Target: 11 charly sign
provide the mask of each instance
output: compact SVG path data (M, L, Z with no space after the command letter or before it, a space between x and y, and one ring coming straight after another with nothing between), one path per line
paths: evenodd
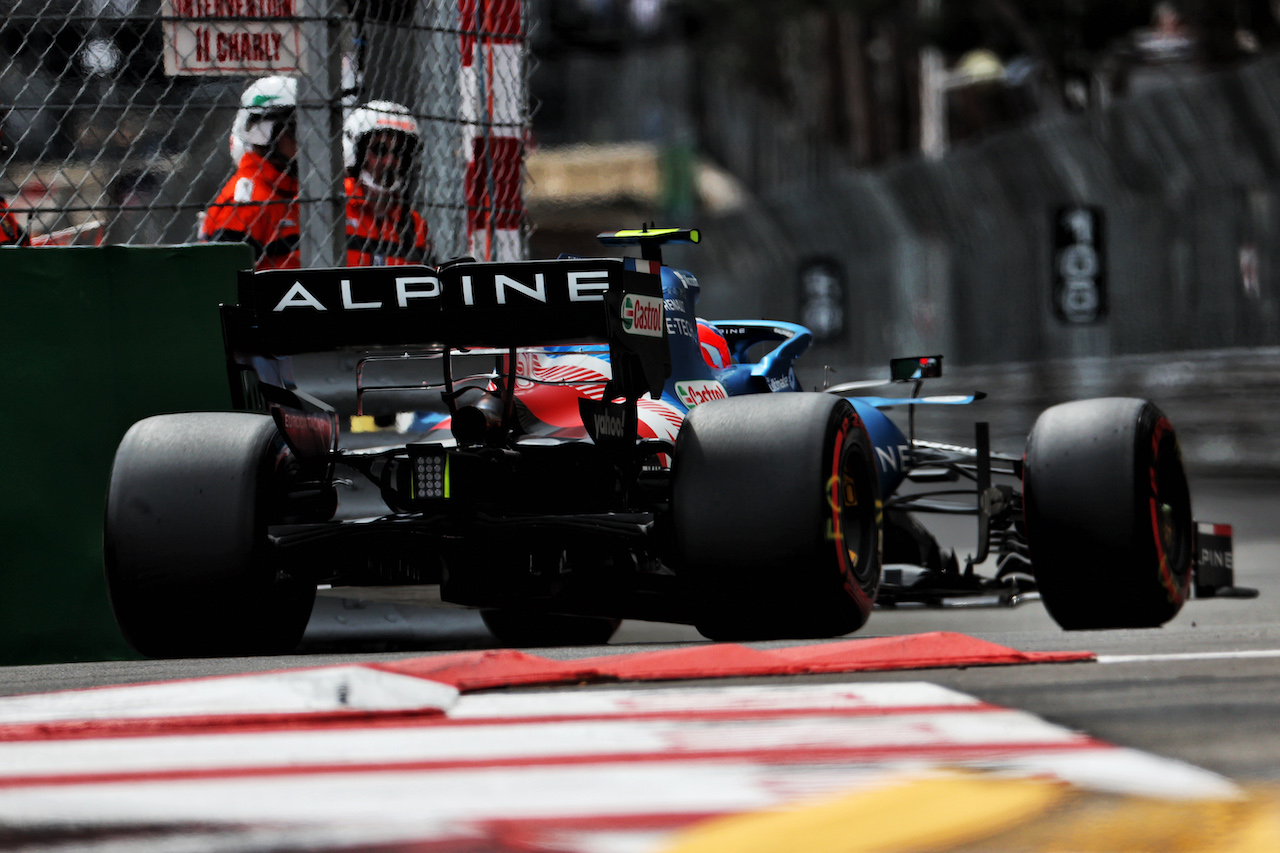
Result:
M299 5L304 0L162 0L161 12L164 23L165 47L165 73L170 76L197 75L229 75L292 74L300 72L303 41L300 30Z

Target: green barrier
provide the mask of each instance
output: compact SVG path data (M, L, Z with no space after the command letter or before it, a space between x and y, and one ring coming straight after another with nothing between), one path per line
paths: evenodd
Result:
M6 304L0 319L8 391L0 435L10 458L3 468L9 479L0 498L0 665L136 658L119 633L109 607L102 568L102 516L110 467L119 439L134 421L161 412L228 409L230 402L217 305L235 301L235 271L252 266L252 251L242 243L198 246L0 249L0 289Z

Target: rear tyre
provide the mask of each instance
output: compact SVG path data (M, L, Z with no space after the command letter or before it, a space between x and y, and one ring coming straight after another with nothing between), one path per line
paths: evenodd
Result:
M688 580L698 632L714 640L832 637L860 629L870 614L881 577L881 505L872 446L862 422L848 401L831 395L801 392L739 397L692 408L681 429L675 452L672 508L681 574Z
M1177 614L1188 595L1193 561L1193 527L1190 494L1176 434L1168 419L1149 401L1126 398L1103 398L1066 403L1046 410L1037 421L1027 441L1023 487L1025 520L1033 569L1045 607L1058 624L1067 629L1135 628L1160 626Z
M487 609L480 612L486 626L504 646L519 648L563 646L602 645L607 643L619 627L621 620L595 617L584 617L513 610Z
M294 462L269 416L230 412L158 415L138 422L126 433L116 453L110 479L104 525L105 574L112 608L125 639L142 655L160 658L288 653L297 645L308 622L315 597L315 584L270 558L265 527L282 516L284 479Z

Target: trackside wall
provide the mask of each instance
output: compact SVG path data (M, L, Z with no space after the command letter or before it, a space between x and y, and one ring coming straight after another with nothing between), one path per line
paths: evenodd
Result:
M230 405L217 305L235 301L235 271L252 266L252 251L241 243L196 246L0 249L0 283L6 306L0 317L0 348L6 368L4 417L0 419L0 445L6 450L6 486L0 493L0 566L0 665L135 657L120 635L109 608L102 568L102 518L109 471L118 441L133 422L154 413L191 410L226 410Z
M798 271L807 258L833 257L846 274L844 335L815 348L812 360L855 373L883 369L892 355L942 351L953 364L994 364L1236 347L1272 346L1280 342L1280 93L1280 57L1265 57L1245 66L1127 99L1088 115L1062 115L958 149L939 161L913 160L878 172L844 173L819 186L792 185L704 223L705 243L670 259L698 271L704 287L700 315L800 317ZM1052 285L1056 263L1052 211L1064 204L1094 206L1102 211L1108 312L1098 323L1072 324L1055 316Z

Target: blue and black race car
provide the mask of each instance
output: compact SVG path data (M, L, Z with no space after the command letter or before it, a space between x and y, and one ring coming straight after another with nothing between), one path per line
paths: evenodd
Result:
M125 636L140 653L158 657L288 652L302 637L318 586L438 584L441 600L478 609L497 638L514 646L605 642L624 618L692 624L709 639L836 637L863 627L876 604L935 603L972 595L1012 604L1036 595L1065 629L1158 626L1174 616L1190 593L1197 553L1190 495L1174 429L1154 404L1136 399L1087 400L1053 407L1036 422L1022 458L993 453L980 423L972 449L923 440L892 422L885 409L965 404L978 397L920 397L921 383L941 372L941 356L898 359L890 365L895 396L866 396L866 383L805 392L793 366L812 338L804 326L772 321L699 321L696 278L662 264L663 244L699 241L695 229L647 229L601 234L604 245L638 248L639 257L552 260L240 273L238 303L221 308L234 411L159 415L133 425L117 450L104 518L106 574L114 612ZM416 396L427 415L391 446L355 446L340 440L339 425L389 394ZM338 351L357 358L355 412L344 412L298 387L292 364L299 354ZM978 549L961 566L917 518L927 512L969 513L978 521ZM366 518L338 512L341 491L355 479L373 485L383 506ZM389 360L413 367L413 382L379 382L374 367Z

